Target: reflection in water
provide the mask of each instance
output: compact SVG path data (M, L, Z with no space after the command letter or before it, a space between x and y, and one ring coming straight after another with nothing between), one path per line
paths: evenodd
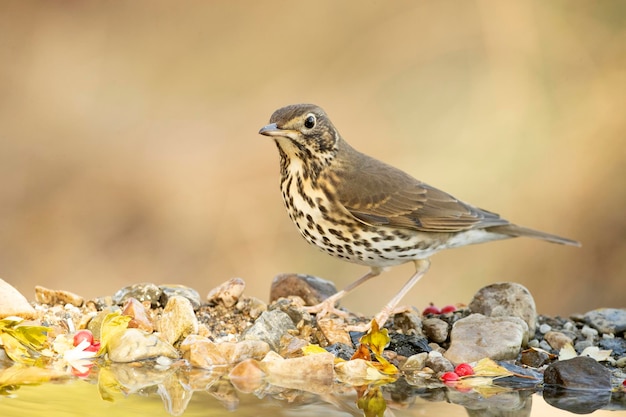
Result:
M383 386L357 387L337 386L329 393L318 395L306 391L282 388L276 385L265 384L250 393L238 391L226 377L227 370L218 368L212 371L176 366L161 369L157 366L139 366L115 364L93 372L84 379L63 379L34 386L4 386L0 400L0 415L4 417L19 416L42 416L51 417L72 414L110 417L113 409L117 417L149 415L153 417L161 415L188 416L222 414L226 409L232 416L269 415L276 417L287 415L318 415L391 416L395 415L498 416L546 416L544 407L532 408L533 401L543 403L541 396L533 396L533 389L518 390L502 387L491 392L461 391L450 388L424 388L411 385L404 379ZM611 393L602 392L585 395L580 391L568 396L562 391L555 392L546 390L543 395L547 402L559 408L577 413L589 413L601 406L624 410L626 403L623 392ZM549 415L570 414L555 408L550 408Z

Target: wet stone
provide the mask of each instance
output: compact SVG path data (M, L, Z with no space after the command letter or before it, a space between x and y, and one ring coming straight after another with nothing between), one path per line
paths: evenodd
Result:
M409 357L416 354L424 352L430 352L431 348L428 344L428 340L424 337L413 335L408 335L397 333L390 333L390 342L387 349L405 357Z
M626 309L606 308L598 309L588 312L584 315L584 319L587 324L596 329L601 333L606 334L612 334L616 335L624 333L626 330Z
M437 343L441 343L446 341L448 337L448 323L438 318L427 318L422 321L422 328L425 335L428 339L433 341Z
M282 274L275 277L272 283L270 291L270 302L291 296L297 296L303 299L306 306L312 306L318 304L338 291L332 282L314 276L299 274Z
M400 369L404 372L413 372L422 370L425 366L427 360L429 356L429 353L423 352L422 353L416 354L409 357L407 359L402 365Z
M529 340L534 336L537 323L537 313L534 299L528 290L520 284L509 282L504 283L497 283L484 287L477 292L469 305L469 310L474 313L479 313L488 317L508 317L506 316L518 317L527 323L526 339Z
M283 358L275 352L269 352L261 362L261 367L267 375L267 382L275 386L299 390L321 394L332 392L334 377L334 365L335 357L329 353L322 353L287 359ZM350 363L351 361L342 363Z
M534 368L538 368L549 362L551 359L550 354L544 350L540 349L535 349L531 348L523 351L520 360L522 364Z
M547 367L544 373L544 384L557 386L570 389L603 390L611 390L611 374L609 370L592 358L581 356L572 359L559 361L552 364Z
M194 310L197 311L200 307L202 303L200 295L195 289L182 285L160 285L161 293L161 297L159 301L161 306L165 306L171 297L176 296L180 296L185 298L189 300Z
M325 350L337 357L344 360L349 360L353 356L355 352L355 348L348 344L340 343L335 343L325 347Z
M544 334L544 339L554 350L558 351L568 344L573 344L573 340L571 338L560 332L555 331L551 331Z
M158 329L168 343L173 344L189 335L198 333L198 320L194 312L191 302L186 298L179 296L172 296L163 310L162 314L157 324Z
M615 337L613 338L603 338L599 340L598 345L602 349L607 350L611 350L613 355L617 357L622 356L626 354L626 340L623 338Z
M162 340L155 334L148 334L137 329L126 329L117 336L112 338L109 342L108 349L108 355L110 360L114 362L131 362L154 358L159 356L163 356L174 359L179 357L178 352L174 347Z
M156 285L152 283L140 283L138 284L134 284L123 288L117 291L113 296L113 302L118 305L123 305L128 298L132 297L142 303L149 302L152 308L160 307L160 300L162 293L161 289Z
M40 286L36 286L35 289L36 300L38 303L51 305L60 304L64 305L66 304L70 304L77 307L81 307L84 302L84 298L74 293L68 291L62 290L54 290L50 289Z
M245 283L243 279L239 278L232 278L211 290L207 296L207 302L210 304L220 304L226 307L231 307L237 304L245 289Z
M518 317L486 317L480 314L473 314L463 319L459 320L454 324L450 336L450 346L444 356L455 364L466 362L473 362L487 357L496 360L504 360L515 359L519 353L528 329L526 323Z
M430 351L426 359L425 366L433 370L437 374L442 374L448 372L454 371L454 365L446 358L440 353L435 351Z
M0 319L11 316L15 316L27 319L32 319L36 317L37 313L24 296L11 285L0 278Z
M265 311L255 322L252 326L245 330L242 336L244 340L261 340L267 342L272 350L276 352L280 349L280 341L283 334L296 330L296 328L289 315L279 310Z

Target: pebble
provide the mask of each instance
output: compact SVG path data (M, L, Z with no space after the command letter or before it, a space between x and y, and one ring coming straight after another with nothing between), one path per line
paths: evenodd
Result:
M109 359L113 362L131 362L164 356L169 358L176 359L179 357L178 352L173 346L159 338L156 334L149 334L137 329L130 328L120 332L118 336L111 339L107 347Z
M425 366L433 370L437 374L442 374L446 372L454 371L454 366L450 360L449 360L440 353L436 351L429 352L425 362Z
M117 291L113 296L113 302L118 305L123 305L130 297L137 299L140 303L149 302L152 308L160 307L160 300L162 293L161 289L156 285L152 283L138 283L123 288Z
M429 357L429 353L423 352L408 357L406 361L401 365L400 369L404 372L413 372L422 370L426 365L427 358Z
M348 332L345 327L345 323L342 319L325 318L317 320L317 325L328 345L337 344L337 343L344 344L351 344L350 336Z
M272 350L276 353L280 348L280 342L282 335L295 330L296 328L289 315L282 311L278 310L265 311L253 324L253 325L244 331L242 337L243 340L261 340L267 342Z
M84 298L74 293L68 291L62 290L54 290L50 289L40 286L35 286L35 294L37 303L52 305L59 304L70 304L77 307L81 307L84 303Z
M534 368L538 368L542 366L547 363L551 359L550 355L547 351L539 349L531 349L533 348L522 351L520 362L524 365L529 366Z
M231 307L237 304L245 289L245 283L243 279L239 278L233 278L216 287L209 292L207 296L207 300L209 304L221 304L226 307Z
M354 355L355 349L351 344L347 344L337 343L325 347L324 349L330 353L332 353L335 357L348 361Z
M314 276L299 274L288 273L286 274L281 274L275 277L272 282L270 292L270 303L281 298L286 298L290 296L297 296L303 299L307 306L315 305L319 303L337 292L337 290L334 283Z
M163 310L161 317L157 322L157 328L167 342L173 344L189 335L198 333L198 320L195 314L191 303L187 298L180 296L172 296Z
M573 344L573 340L571 338L560 332L554 331L549 331L544 335L544 339L550 346L554 350L558 351L568 344Z
M431 318L427 318L422 321L422 330L426 337L431 340L437 343L441 343L446 341L448 337L448 323L445 321L438 318L433 317Z
M391 333L388 349L400 355L407 357L423 352L429 352L432 350L428 344L428 341L425 337L416 335L408 335L397 333Z
M611 390L611 374L609 370L592 358L580 356L572 359L559 361L549 365L544 372L544 384L549 385L554 385L565 388L572 389L607 390Z
M126 301L122 310L122 314L132 317L128 325L129 328L137 328L144 331L149 332L154 331L154 326L149 314L145 308L140 302L135 299L131 297Z
M183 285L167 284L169 285L160 285L161 292L160 305L165 306L169 300L170 297L175 296L181 296L188 299L191 303L194 311L197 311L200 307L202 303L200 295L197 290Z
M335 357L329 353L322 353L287 359L283 358L275 352L270 351L261 362L261 369L267 374L266 381L274 386L298 390L302 390L319 394L327 394L333 391L333 383L335 375L334 368ZM350 363L351 361L342 363Z
M598 330L592 328L586 325L585 324L581 330L581 334L588 339L593 339L599 335Z
M449 349L445 352L444 356L453 363L473 362L487 357L496 360L506 360L515 359L524 343L528 328L525 322L517 317L486 317L481 314L473 314L465 318L458 320L453 326L450 336L451 343Z
M488 285L479 290L474 296L468 307L471 312L478 313L488 317L507 317L511 316L519 318L526 322L527 326L526 335L526 341L530 340L534 336L537 322L537 313L534 299L529 291L525 287L520 284L511 282L505 282Z
M544 323L545 324L541 324L539 328L539 332L542 334L545 334L551 331L552 329L553 328L549 325Z
M180 349L184 359L188 360L190 365L194 367L206 369L212 369L217 366L228 365L233 365L248 359L261 360L270 350L269 345L265 342L253 340L235 342L228 342L214 343L207 338L196 335L190 335L180 344Z
M585 322L602 333L617 335L626 332L626 309L606 308L598 309L587 312L584 316Z
M11 285L0 278L0 319L11 316L15 316L27 319L34 319L37 315L36 311L30 304L24 296Z

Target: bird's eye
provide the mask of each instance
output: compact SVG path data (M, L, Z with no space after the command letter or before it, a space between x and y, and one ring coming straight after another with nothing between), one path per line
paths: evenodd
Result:
M314 127L316 123L316 119L314 115L313 114L309 114L306 118L304 122L304 126L308 129L310 129Z

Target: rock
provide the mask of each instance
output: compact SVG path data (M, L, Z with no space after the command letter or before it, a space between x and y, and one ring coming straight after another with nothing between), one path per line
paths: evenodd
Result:
M407 359L400 368L401 371L406 372L413 372L422 370L426 366L426 361L430 353L422 352L423 353L416 354L409 357Z
M392 333L390 336L390 342L387 349L405 357L409 357L416 354L424 352L430 352L432 348L428 345L428 341L425 337L414 335L406 335L398 333Z
M302 299L298 297L290 297L288 298L281 298L272 303L268 308L270 310L279 310L287 314L290 318L293 323L296 324L302 323L311 324L313 320L311 314L305 311Z
M544 373L544 384L557 386L570 389L587 390L611 390L611 372L592 358L579 356L568 360L558 361L548 366Z
M526 322L528 329L526 335L526 340L530 340L535 334L537 319L537 315L535 303L533 298L529 291L523 286L516 283L506 282L504 283L497 283L484 287L477 292L469 305L469 310L474 313L479 313L488 317L504 317L509 316L518 317Z
M338 291L332 282L314 276L288 273L279 275L275 277L272 283L270 291L270 303L283 297L286 298L290 296L297 296L303 299L306 305L311 306L318 304Z
M458 320L453 326L450 336L451 343L449 348L444 355L447 359L456 364L464 362L473 362L487 357L496 360L504 360L515 359L519 353L521 347L524 343L528 328L525 322L517 317L486 317L480 314L473 314L465 318Z
M113 296L113 302L118 305L123 305L129 297L136 298L140 303L149 302L152 308L160 307L160 300L162 293L161 289L156 285L152 283L140 283L138 284L134 284L123 288L117 291Z
M121 310L116 306L112 306L104 309L98 313L88 322L87 329L91 331L95 340L101 340L101 327L103 322L107 315L116 311Z
M337 343L325 347L324 349L336 357L347 361L353 356L355 352L355 348L350 344Z
M552 328L549 324L543 323L545 324L541 324L539 328L539 332L542 334L544 334L552 330Z
M317 325L323 336L330 345L338 343L345 344L351 344L351 340L344 321L339 319L326 318L322 318L317 321Z
M440 353L436 351L430 351L426 359L425 366L433 370L437 374L442 374L448 372L454 371L454 365L446 358Z
M122 314L131 317L131 320L128 325L129 328L137 328L146 332L150 333L154 331L154 326L149 314L145 308L140 302L135 299L131 297L127 299L122 310Z
M441 343L446 341L448 337L448 323L438 318L427 318L422 321L422 328L425 335L428 339L433 341L437 343Z
M270 349L267 343L260 341L253 340L237 342L238 343L229 342L215 343L206 338L195 335L190 335L181 343L180 348L183 357L194 367L206 369L212 369L216 366L227 365L233 365L248 359L260 360L268 353Z
M261 340L267 342L272 350L276 352L280 349L280 342L281 336L291 330L292 331L296 329L293 322L287 314L279 310L273 310L262 313L252 326L245 330L242 336L242 340Z
M622 338L614 337L616 338L603 338L599 340L598 345L601 349L607 350L611 350L613 354L618 357L622 356L626 354L626 339Z
M238 391L244 393L252 393L263 386L265 374L261 368L259 362L253 359L248 359L239 363L229 372L228 376L229 380Z
M326 394L332 392L334 377L334 365L335 357L329 353L322 353L304 356L296 358L286 359L274 352L269 352L261 362L261 367L267 375L266 379L268 383L280 387L299 390L321 394ZM343 362L348 363L353 361Z
M227 307L232 307L238 302L245 289L245 283L243 279L239 278L232 278L211 290L207 296L207 301L211 304L221 304Z
M0 319L11 316L15 316L27 319L33 319L37 317L37 314L35 310L29 303L25 297L16 289L5 281L0 278Z
M568 411L575 414L582 415L590 414L597 410L610 407L611 399L611 391L572 390L551 386L545 386L543 390L543 398L546 403L556 408Z
M165 306L169 300L173 296L180 296L186 298L190 301L194 311L197 311L200 307L202 303L200 295L195 289L182 285L167 284L169 285L160 285L159 287L161 290L161 297L159 301L160 305Z
M544 339L550 346L550 347L558 352L561 349L566 345L569 344L573 345L573 340L569 337L562 333L557 331L549 331L544 335Z
M542 366L548 362L551 358L549 353L544 350L540 349L531 348L523 351L521 357L521 364L534 368L538 368Z
M194 312L191 302L186 298L179 296L172 296L163 310L161 317L157 324L158 329L161 333L167 342L173 344L189 335L198 333L198 320Z
M36 286L35 289L36 300L38 303L50 305L60 304L63 305L69 304L73 305L77 307L81 307L84 302L84 298L74 293L68 291L60 290L54 290L50 289L40 286Z
M118 336L111 339L107 347L109 359L114 362L131 362L163 356L175 359L179 357L178 352L174 347L162 340L154 334L148 334L137 329L130 328L120 332Z
M601 333L617 335L626 332L626 309L606 308L598 309L588 312L584 315L584 319L587 324L596 329Z

